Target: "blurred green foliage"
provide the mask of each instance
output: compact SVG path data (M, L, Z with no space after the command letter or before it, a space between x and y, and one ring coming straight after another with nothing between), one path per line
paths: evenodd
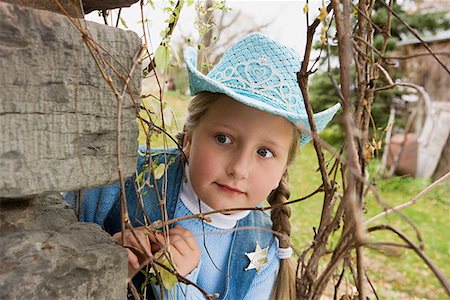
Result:
M439 11L427 12L417 11L413 13L406 12L404 6L400 5L395 2L392 9L408 24L412 27L423 37L427 37L450 28L450 18L448 18L449 11ZM325 52L321 62L322 68L311 77L309 88L310 98L315 111L321 111L341 101L329 77L328 71L323 68L327 65L326 54ZM393 89L376 92L372 106L372 113L373 123L370 129L372 134L379 136L383 135L381 131L386 127L389 115L390 106L394 98L401 96L403 92L398 89ZM408 30L396 17L392 16L391 35L388 41L386 55L389 56L398 46L398 42L402 39L409 39L413 36ZM384 29L388 14L387 9L377 1L372 14L372 19L379 29ZM323 135L329 143L338 144L343 137L342 130L326 130ZM379 50L382 46L384 41L383 34L374 27L374 47ZM403 78L405 74L399 68L388 67L391 76L394 81L399 78ZM336 45L330 45L330 50L331 61L337 61L337 49ZM334 66L330 72L339 85L339 66ZM376 87L386 86L388 84L381 75L376 83ZM316 43L314 48L319 49L325 46ZM335 32L334 27L328 31L331 33ZM353 74L353 79L356 85L355 73ZM329 41L336 39L331 35ZM375 59L378 59L376 52Z

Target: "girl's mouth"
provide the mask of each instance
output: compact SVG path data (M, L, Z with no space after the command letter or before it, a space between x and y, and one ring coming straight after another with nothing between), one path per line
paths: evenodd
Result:
M228 193L235 194L244 194L244 192L239 189L235 187L230 186L222 184L216 183L217 186L222 190Z

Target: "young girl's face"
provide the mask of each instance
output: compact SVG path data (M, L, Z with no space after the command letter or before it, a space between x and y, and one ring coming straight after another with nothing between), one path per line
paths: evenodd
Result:
M287 167L288 156L294 137L294 127L290 122L281 117L247 106L222 94L210 107L198 124L187 134L184 149L189 162L189 174L194 191L201 200L214 209L220 209L242 207L254 207L266 200L271 191L277 187Z

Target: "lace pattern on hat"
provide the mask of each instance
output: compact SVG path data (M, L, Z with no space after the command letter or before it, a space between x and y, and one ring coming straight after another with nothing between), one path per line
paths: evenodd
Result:
M299 96L299 91L294 89L299 87L294 87L281 77L276 69L268 62L268 58L264 56L260 58L246 61L233 66L228 66L222 70L214 73L211 78L234 90L240 90L274 101L271 105L287 111L298 110L298 106L304 106Z

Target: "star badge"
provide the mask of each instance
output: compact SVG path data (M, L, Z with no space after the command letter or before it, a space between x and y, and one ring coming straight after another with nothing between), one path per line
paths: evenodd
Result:
M250 262L248 266L245 270L246 271L253 269L255 268L258 273L260 271L262 267L268 263L268 259L267 258L268 254L269 246L263 249L260 246L258 242L256 242L256 248L254 252L249 253L245 253L245 255L249 258Z

